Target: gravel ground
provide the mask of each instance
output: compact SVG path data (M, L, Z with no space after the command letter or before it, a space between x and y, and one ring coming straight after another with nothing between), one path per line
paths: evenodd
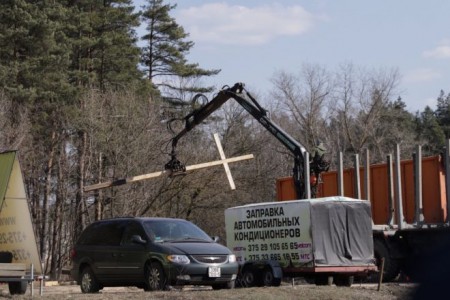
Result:
M135 300L140 299L190 299L194 300L213 299L256 299L261 300L284 299L333 299L346 300L351 299L358 300L365 299L376 300L399 299L412 299L416 288L415 284L393 283L383 284L379 292L377 284L360 284L356 283L350 288L346 287L326 286L317 286L309 284L290 284L284 283L279 287L241 288L230 290L213 291L208 287L201 288L184 287L162 292L145 292L141 289L133 287L122 287L106 288L95 294L82 294L78 285L63 285L45 286L42 291L42 296L39 284L35 283L33 291L33 299L108 299L127 300L131 299ZM0 297L14 299L30 299L31 292L29 287L25 295L17 296L10 296L8 290L8 285L0 285Z

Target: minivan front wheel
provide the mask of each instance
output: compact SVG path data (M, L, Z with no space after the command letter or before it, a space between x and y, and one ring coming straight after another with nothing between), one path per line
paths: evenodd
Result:
M163 269L160 263L156 262L151 262L153 263L148 264L146 268L146 289L144 290L151 291L157 291L164 290L166 284L166 280Z
M83 293L95 293L99 291L100 287L90 267L85 267L82 272L81 275L81 282L80 286Z

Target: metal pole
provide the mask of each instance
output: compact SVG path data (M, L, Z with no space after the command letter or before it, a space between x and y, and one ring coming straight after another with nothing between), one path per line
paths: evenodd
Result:
M355 193L355 198L357 199L361 199L360 179L360 173L359 160L359 156L360 155L356 154L354 156L354 165L355 179L354 183Z
M370 154L369 149L366 149L365 156L365 165L364 170L365 168L364 184L365 196L365 200L371 201L370 200L370 196L371 192L370 185Z
M31 264L31 280L30 284L31 292L31 297L35 296L34 295L34 288L33 284L34 280L34 266L35 265Z
M397 212L396 216L398 227L399 229L403 229L404 225L403 218L402 195L401 174L400 152L400 147L398 143L396 146L396 154L395 152L396 157L395 162L396 170L395 174L396 180L395 179L396 197L396 208L397 208L396 212Z
M310 174L309 153L305 151L304 153L304 157L305 167L304 165L305 172L304 176L305 180L305 195L306 199L311 199L311 193Z
M384 271L385 259L383 256L381 259L381 269L379 275L380 273L379 277L379 281L378 284L377 291L380 291L383 278Z
M395 210L394 201L394 189L393 176L393 172L392 155L390 154L388 155L387 156L387 163L388 183L388 202L389 212L388 217L387 224L391 226L394 224L394 214Z
M414 222L417 226L422 223L424 219L423 213L422 184L422 157L421 146L417 144L416 151L413 155L414 167L414 190L415 208Z
M337 181L338 187L338 195L340 196L344 196L344 182L343 177L344 179L343 172L343 153L341 152L339 152L338 157L338 170L337 177L338 183Z

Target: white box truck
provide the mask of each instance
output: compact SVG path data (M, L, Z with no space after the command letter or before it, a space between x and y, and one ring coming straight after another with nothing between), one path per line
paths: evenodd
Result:
M226 209L225 216L227 245L235 254L240 265L238 281L242 286L279 286L283 277L303 277L309 282L313 281L318 285L322 285L334 283L339 286L351 286L354 276L364 276L377 270L373 253L372 224L370 202L343 197L330 197L316 199L250 204Z

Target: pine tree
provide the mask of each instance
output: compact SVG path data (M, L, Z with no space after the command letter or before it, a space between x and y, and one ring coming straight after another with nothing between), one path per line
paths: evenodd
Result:
M103 1L87 0L74 2L69 30L70 35L74 42L72 61L73 82L77 85L85 87L94 87L104 91L108 89L122 90L140 81L143 75L138 68L140 51L136 44L137 40L134 28L140 24L138 14L133 12L132 0L115 0Z
M188 63L186 56L194 45L192 41L187 40L188 35L180 25L169 15L170 11L177 7L175 5L163 4L164 0L147 0L144 10L142 14L142 19L146 26L146 34L141 38L145 43L141 58L141 62L145 69L146 76L155 86L163 86L176 90L181 88L169 82L168 78L178 77L181 78L198 78L204 76L210 76L218 74L221 70L207 70L200 68L197 63ZM211 90L211 88L200 88L191 86L182 88L192 92L206 92Z
M23 104L34 104L34 100L45 106L42 102L44 99L54 102L59 98L63 99L68 97L67 70L70 49L67 45L62 25L65 17L65 11L63 6L57 2L50 4L45 1L8 0L0 2L0 84L18 105Z
M386 155L394 149L396 144L401 144L402 150L402 155L405 157L409 157L414 148L416 143L415 138L416 137L415 130L414 115L407 111L405 102L399 97L394 101L390 101L383 107L380 119L377 125L377 129L371 137L371 143L370 147L373 148L374 155L378 161L385 159Z
M437 119L434 111L427 105L422 113L416 117L417 121L417 130L418 140L424 141L423 148L424 146L424 155L433 155L437 154L441 152L445 144L445 134L443 130L440 126Z
M439 124L444 132L446 138L450 138L450 93L446 96L444 91L442 90L441 89L439 97L437 99L437 108L435 112L437 120Z
M34 97L34 89L28 82L29 71L30 67L29 60L32 56L33 46L30 40L30 34L36 14L36 8L25 0L7 0L0 2L0 85L9 97L14 101L15 107L22 105L27 105L27 102ZM11 112L11 118L14 118L15 113Z

